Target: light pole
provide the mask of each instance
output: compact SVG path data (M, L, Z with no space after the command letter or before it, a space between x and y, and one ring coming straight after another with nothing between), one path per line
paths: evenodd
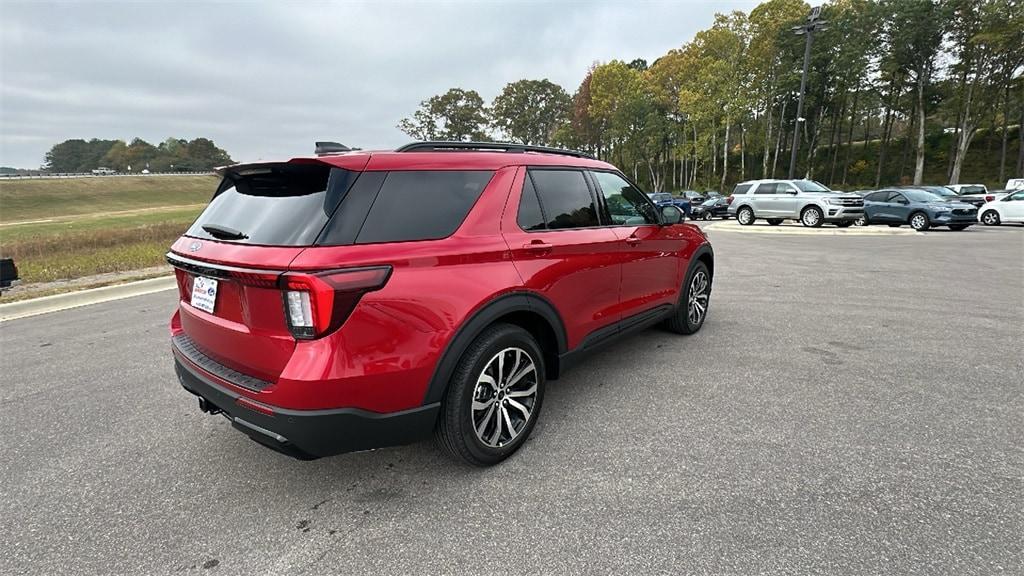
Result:
M801 121L803 123L803 105L811 47L814 32L826 29L826 21L820 19L821 6L812 7L806 23L792 28L793 32L798 35L804 35L806 39L800 88L798 96L798 104L794 129L794 134L789 171L789 179L794 179L797 155L800 138Z

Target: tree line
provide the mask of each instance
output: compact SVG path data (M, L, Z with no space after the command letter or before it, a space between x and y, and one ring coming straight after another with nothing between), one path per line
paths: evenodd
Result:
M122 140L82 139L70 139L53 146L45 156L44 171L57 173L74 172L88 172L101 166L123 172L141 172L144 168L154 172L178 172L205 171L234 162L226 151L216 146L212 140L200 137L192 140L169 138L155 146L139 138L133 139L129 144Z
M807 22L810 6L799 0L768 0L750 11L717 15L711 27L649 64L641 59L593 64L573 94L547 80L520 80L507 84L488 106L476 91L456 88L428 99L397 127L416 139L497 140L566 147L587 151L616 164L650 190L725 189L741 179L786 177L795 139L797 153L796 176L815 179L836 187L874 187L897 183L958 183L966 179L1001 185L1011 176L1024 174L1024 7L1020 0L831 0L820 9L828 28L814 33L802 119L795 117L806 39L793 31Z

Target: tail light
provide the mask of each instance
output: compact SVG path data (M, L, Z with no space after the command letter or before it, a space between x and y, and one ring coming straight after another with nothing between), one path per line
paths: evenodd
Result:
M389 278L392 270L390 266L384 266L311 273L284 273L278 282L283 291L283 301L289 330L296 339L315 339L338 329L347 319L364 294L381 289Z
M986 202L991 202L995 200L995 197L991 195L986 195L985 198Z
M727 205L731 205L734 199L731 195L727 197L726 200Z

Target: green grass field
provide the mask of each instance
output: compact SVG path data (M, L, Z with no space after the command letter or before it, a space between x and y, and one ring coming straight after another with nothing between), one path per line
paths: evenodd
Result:
M0 257L14 257L25 285L84 277L102 273L130 271L162 264L168 247L192 222L212 195L218 181L214 176L149 176L106 178L55 179L0 181Z

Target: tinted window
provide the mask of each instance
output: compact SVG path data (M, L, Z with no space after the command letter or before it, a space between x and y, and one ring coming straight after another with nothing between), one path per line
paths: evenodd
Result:
M888 197L889 193L884 191L882 192L873 192L868 194L864 196L864 201L879 202L885 202Z
M917 202L933 202L941 199L940 197L930 192L922 190L905 190L902 194L911 200Z
M597 182L605 201L605 207L612 223L619 225L634 225L652 224L657 222L651 204L645 200L644 194L621 177L613 173L603 172L591 172ZM654 196L667 196L669 201L673 200L670 194L657 194Z
M355 179L356 173L323 165L301 164L276 164L242 169L237 173L228 173L211 202L186 233L190 236L238 243L294 246L311 245L337 207L340 200Z
M753 184L739 184L734 188L733 195L740 195L747 194L752 185Z
M1024 200L1024 191L1020 192L1017 192L1009 196L1008 198L1013 201Z
M755 191L755 194L774 194L778 193L778 189L780 188L780 184L770 183L760 183Z
M901 194L897 192L892 192L889 197L887 201L893 203L897 203L906 204L907 202L906 198Z
M519 207L517 221L521 229L526 231L541 230L546 228L545 221L531 178L526 176Z
M528 174L532 177L549 229L558 229L599 226L596 208L582 172L575 170L530 170Z
M960 190L961 195L976 194L980 194L986 192L985 186L963 186Z
M355 240L356 244L437 239L449 236L459 227L489 181L493 173L489 171L393 171L387 175Z

